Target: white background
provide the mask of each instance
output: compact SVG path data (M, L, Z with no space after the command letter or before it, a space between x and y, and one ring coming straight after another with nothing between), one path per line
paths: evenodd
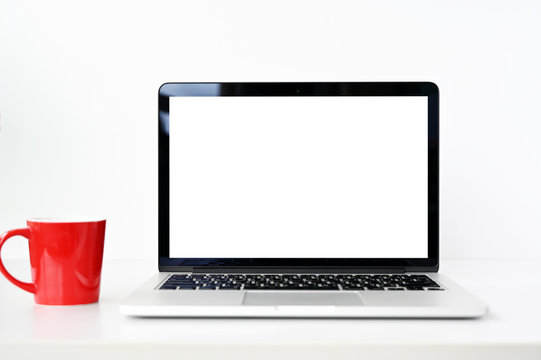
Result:
M155 257L157 250L157 89L165 81L433 81L439 85L441 92L441 253L443 258L502 258L541 257L541 141L540 73L541 53L541 2L534 0L500 1L372 1L352 0L304 1L278 0L266 2L232 0L228 1L52 1L0 0L0 230L23 226L25 217L63 213L106 215L108 222L105 257ZM12 239L3 252L6 257L25 257L24 240Z
M427 258L427 116L427 97L174 97L170 101L170 256L177 257L288 257Z

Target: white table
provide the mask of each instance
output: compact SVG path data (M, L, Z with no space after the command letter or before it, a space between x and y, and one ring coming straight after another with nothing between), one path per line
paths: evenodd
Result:
M441 271L486 301L490 307L490 314L480 319L464 320L290 319L147 319L125 317L118 312L118 303L158 268L153 260L105 260L103 269L101 298L99 304L60 307L34 305L32 295L13 286L4 278L0 277L0 359L106 359L111 358L132 359L215 359L224 358L247 359L284 359L288 358L335 359L342 358L371 359L541 359L541 260L509 261L442 261ZM22 260L5 261L7 268L24 279L29 279L27 262Z

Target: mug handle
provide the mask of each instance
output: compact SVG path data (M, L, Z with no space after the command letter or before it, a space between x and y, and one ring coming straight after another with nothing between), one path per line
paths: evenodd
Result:
M22 236L29 239L30 235L30 228L24 228L18 229L10 230L0 235L0 272L11 282L15 285L24 290L36 294L36 286L32 283L28 283L20 281L13 277L6 269L3 264L1 260L1 249L6 240L13 236Z

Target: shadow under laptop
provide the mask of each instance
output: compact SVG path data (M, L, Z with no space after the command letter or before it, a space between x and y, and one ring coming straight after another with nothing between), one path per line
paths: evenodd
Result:
M447 319L443 323L441 318L421 319L409 318L400 320L388 318L321 318L299 317L279 317L271 318L265 317L237 318L231 317L211 318L147 317L143 318L135 317L125 317L121 327L122 337L138 340L171 341L177 341L182 338L182 342L193 344L208 344L209 340L214 343L233 344L246 343L248 338L251 345L258 341L262 343L293 342L319 343L323 341L344 342L380 342L392 334L393 338L403 339L409 341L422 338L426 340L427 328L432 329L428 333L433 334L436 340L444 341L436 328L463 328L465 331L479 322L489 320L493 316L489 315L482 319Z

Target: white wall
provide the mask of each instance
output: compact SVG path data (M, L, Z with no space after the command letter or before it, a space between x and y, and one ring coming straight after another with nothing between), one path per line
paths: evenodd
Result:
M296 1L292 0L254 1L179 1L57 1L0 0L0 230L24 226L27 216L71 213L107 215L108 219L106 257L155 257L157 250L157 91L160 84L169 81L435 81L440 87L441 94L442 258L541 257L541 140L541 111L539 106L541 74L541 1L376 1ZM24 240L13 239L5 246L4 257L24 257L26 249Z

